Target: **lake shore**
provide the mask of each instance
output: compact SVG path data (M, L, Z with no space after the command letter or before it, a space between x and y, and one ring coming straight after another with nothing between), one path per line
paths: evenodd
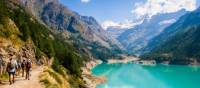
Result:
M134 61L135 64L146 65L150 65L151 66L156 65L156 61L154 60L137 60L139 61Z
M87 88L97 88L95 87L99 84L105 83L107 79L106 77L99 77L92 74L91 70L98 65L103 63L103 61L99 60L92 60L87 62L86 62L84 67L80 68L82 69L82 77L86 84ZM156 61L154 60L140 60L140 58L127 56L127 57L122 58L124 59L111 59L107 60L107 64L123 63L125 64L131 62L136 63L134 64L147 65L156 65ZM162 62L161 64L170 65L169 62L170 61L164 61L166 62ZM198 61L193 61L195 62L189 65L195 66L193 65L198 65L200 64L196 62Z
M103 63L103 61L94 59L93 60L86 62L84 67L80 68L82 69L82 77L86 84L86 87L91 88L97 88L95 87L99 84L105 83L106 81L106 77L102 77L94 76L91 71L94 67L98 65ZM139 60L139 58L130 56L125 56L127 57L123 57L123 59L109 59L107 62L107 64L122 63L127 64L125 63L137 61Z
M154 66L148 65L147 66L139 65L132 63L124 64L118 63L120 64L101 64L97 67L93 69L93 74L97 74L101 76L102 75L106 75L108 81L107 82L100 85L97 85L97 87L102 88L125 88L123 87L132 88L159 88L164 87L168 88L170 86L166 85L165 84L165 83L169 83L171 88L195 88L199 84L198 82L200 79L199 75L200 71L200 67L199 66L195 66L175 65L168 65L158 64ZM188 75L188 74L192 74L193 75ZM172 81L172 80L176 80L177 81ZM184 86L183 84L184 82Z
M102 63L102 61L100 60L92 60L90 61L85 63L85 66L81 68L82 70L82 77L86 84L86 87L89 88L96 88L97 85L102 83L106 82L106 78L104 77L102 77L94 76L91 71L94 67Z
M127 56L122 59L109 59L107 62L107 64L113 64L118 63L122 63L126 64L127 63L132 62L136 64L145 65L156 65L156 61L154 60L141 60L140 58L131 56Z
M127 56L122 59L110 59L106 62L109 64L120 63L125 63L125 64L129 62L134 62L140 60L138 57L128 56Z
M85 63L85 66L81 68L82 70L82 77L86 84L86 87L91 88L97 88L95 87L99 84L105 83L106 81L106 77L99 77L92 74L91 70L98 65L103 63L103 61L95 59L94 59L92 60L91 60ZM125 64L131 62L136 62L140 60L138 57L130 56L124 56L123 59L111 59L107 60L107 64L123 63Z

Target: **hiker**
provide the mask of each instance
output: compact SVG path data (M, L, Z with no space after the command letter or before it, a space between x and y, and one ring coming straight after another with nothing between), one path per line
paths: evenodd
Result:
M3 73L3 57L0 53L0 82L1 84L1 80Z
M21 64L22 73L22 77L24 77L25 69L26 65L26 61L24 59Z
M15 75L17 67L17 63L16 60L13 59L13 54L10 54L10 59L7 65L7 71L9 75L9 79L10 85L15 82ZM12 75L12 80L11 78Z
M19 68L16 69L17 75L20 75L21 67L21 60L19 58L17 61L17 67Z
M5 72L6 65L5 62L4 58L6 57L3 57L7 54L2 47L1 49L0 47L0 83L1 83L3 75Z
M29 58L26 63L26 79L30 80L30 71L32 66L32 62Z
M3 76L5 72L6 65L5 62L3 58L4 57L0 55L0 84L2 80L1 78L3 77Z

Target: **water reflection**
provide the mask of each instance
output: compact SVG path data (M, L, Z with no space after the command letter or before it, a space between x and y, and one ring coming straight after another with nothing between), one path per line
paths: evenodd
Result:
M128 64L105 64L105 63L98 66L93 69L93 74L100 76L104 76L107 77L107 83L99 85L98 88L196 88L195 85L197 85L200 80L200 67L196 66L178 66L174 65L170 66L166 65L146 66L139 65L130 63Z

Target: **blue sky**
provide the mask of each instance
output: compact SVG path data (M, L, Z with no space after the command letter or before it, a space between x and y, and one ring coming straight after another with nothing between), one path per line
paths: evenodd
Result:
M75 11L82 15L91 16L95 17L99 22L102 22L106 20L121 21L125 19L129 19L133 18L131 11L133 7L135 2L143 1L141 0L91 0L90 2L84 3L80 1L82 0L60 0L60 2L66 6L74 11Z
M185 10L191 11L197 8L200 4L200 0L59 0L60 2L72 10L79 13L81 15L89 16L93 16L98 22L102 24L105 23L107 26L112 25L119 25L124 22L125 23L129 25L127 26L133 25L127 20L131 20L131 22L143 17L150 17L159 13L166 13L175 12L182 9L187 9Z

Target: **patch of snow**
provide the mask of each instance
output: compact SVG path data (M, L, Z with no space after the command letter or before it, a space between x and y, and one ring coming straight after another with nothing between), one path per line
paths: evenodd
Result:
M160 22L159 25L170 24L171 24L177 21L175 20L177 19L168 19L170 20L165 20Z

